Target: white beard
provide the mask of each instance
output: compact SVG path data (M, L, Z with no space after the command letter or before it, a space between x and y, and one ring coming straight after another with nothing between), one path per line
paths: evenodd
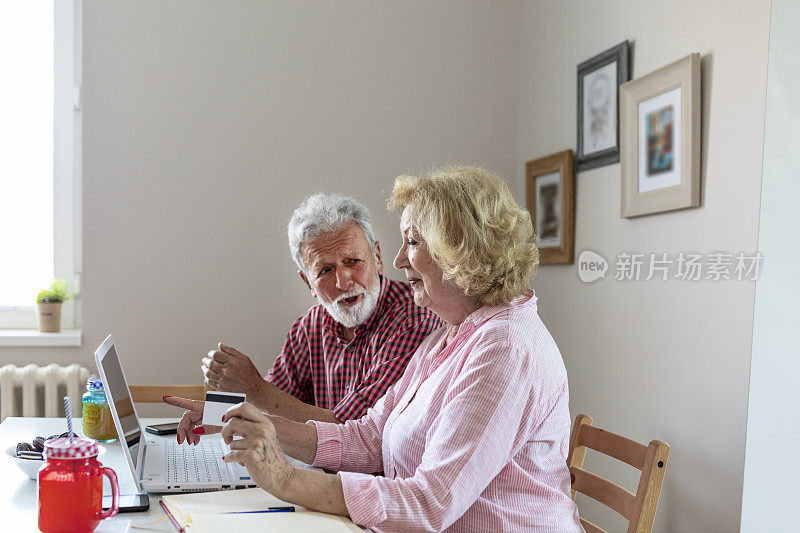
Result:
M332 303L321 302L324 307L334 320L338 322L347 328L353 328L365 322L375 310L380 293L380 282L378 278L374 284L372 289L366 292L362 290L351 291L338 297ZM340 302L345 299L350 298L357 295L363 295L361 301L354 306L350 307L341 306Z

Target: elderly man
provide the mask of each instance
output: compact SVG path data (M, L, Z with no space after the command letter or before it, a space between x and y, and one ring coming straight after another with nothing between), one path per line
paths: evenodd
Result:
M248 355L221 343L203 359L202 370L209 385L221 391L246 393L248 401L272 414L303 422L310 420L340 422L361 417L402 374L412 354L425 337L443 324L435 314L414 304L411 288L407 284L384 278L379 245L374 236L368 210L351 196L319 194L310 197L296 209L288 225L289 246L300 276L318 302L295 322L288 333L283 347L268 375L263 379ZM178 438L196 442L203 427L194 428L202 416L201 402L166 396L165 402L190 409L182 420Z

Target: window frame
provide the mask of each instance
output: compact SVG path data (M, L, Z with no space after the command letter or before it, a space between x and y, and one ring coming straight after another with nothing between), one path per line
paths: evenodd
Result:
M66 280L76 296L64 303L62 310L62 329L81 328L81 304L80 300L82 261L82 122L80 90L82 75L82 0L56 0L54 4L54 169L53 177L54 277ZM31 306L0 306L0 329L36 329L35 305L32 301Z

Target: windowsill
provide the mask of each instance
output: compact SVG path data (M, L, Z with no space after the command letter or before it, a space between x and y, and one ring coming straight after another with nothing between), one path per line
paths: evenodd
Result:
M0 329L0 347L78 347L82 345L82 330L63 330L57 333L45 333L32 329Z

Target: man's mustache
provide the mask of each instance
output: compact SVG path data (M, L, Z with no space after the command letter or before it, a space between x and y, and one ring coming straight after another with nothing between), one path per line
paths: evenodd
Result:
M339 304L342 300L354 297L355 296L365 295L365 291L361 290L359 291L352 291L341 295L334 300L334 304Z

